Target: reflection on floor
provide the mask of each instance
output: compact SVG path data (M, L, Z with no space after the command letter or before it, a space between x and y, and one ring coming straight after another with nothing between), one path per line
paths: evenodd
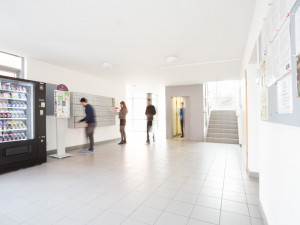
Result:
M39 166L5 174L0 176L1 191L0 196L0 224L45 225L49 224L72 225L88 224L95 225L113 225L117 224L130 225L143 225L147 224L166 225L209 225L213 224L230 225L263 225L258 208L258 181L249 178L240 164L239 157L240 148L236 145L194 142L177 140L160 141L145 146L144 139L140 139L134 143L130 140L128 145L118 146L116 142L104 144L97 147L94 153L84 154L76 154L72 157L60 160L51 159L48 163Z

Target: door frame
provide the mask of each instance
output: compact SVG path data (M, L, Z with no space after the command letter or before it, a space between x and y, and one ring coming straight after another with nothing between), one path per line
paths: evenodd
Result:
M246 152L246 169L248 172L248 104L247 87L247 70L245 70L245 112L246 116L245 120L246 126L246 135L245 133L246 137L244 138L246 138L245 142Z

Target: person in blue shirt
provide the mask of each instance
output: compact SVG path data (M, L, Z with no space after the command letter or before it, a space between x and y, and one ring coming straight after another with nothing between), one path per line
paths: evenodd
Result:
M86 107L85 108L85 111L86 117L76 123L86 122L84 124L86 131L86 135L90 142L90 146L88 150L88 151L93 152L94 150L94 131L96 124L95 115L93 107L89 104L86 98L81 98L80 102L82 106Z
M185 112L184 108L184 104L182 101L181 105L182 103L182 107L180 109L180 114L181 128L181 132L182 132L181 136L183 139L184 135L184 125L185 115L183 114L185 114L184 110Z

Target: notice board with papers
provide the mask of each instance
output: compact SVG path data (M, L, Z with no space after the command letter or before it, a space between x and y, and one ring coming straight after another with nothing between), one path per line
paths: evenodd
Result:
M270 9L265 21L259 40L259 61L260 61L258 77L258 81L260 94L261 120L289 125L300 126L300 0L274 0L269 3Z

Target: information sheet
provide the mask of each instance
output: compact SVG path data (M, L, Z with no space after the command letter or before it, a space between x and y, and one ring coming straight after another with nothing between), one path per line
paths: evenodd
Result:
M66 91L55 90L54 93L54 109L55 117L58 118L70 118L70 92Z
M268 56L273 58L272 59L272 73L271 75L268 71L267 76L269 77L267 78L268 84L269 86L273 84L276 80L278 80L292 70L291 65L292 60L291 58L291 54L290 23L290 19L288 19L284 24L281 29L280 31L274 40L271 47L268 50Z
M292 73L290 73L290 74L283 78L279 81L277 83L277 107L278 114L282 114L293 113L293 103L292 84Z
M268 87L266 83L266 62L267 61L263 60L260 66L260 74L259 81L260 99L261 115L261 119L264 120L268 120Z

